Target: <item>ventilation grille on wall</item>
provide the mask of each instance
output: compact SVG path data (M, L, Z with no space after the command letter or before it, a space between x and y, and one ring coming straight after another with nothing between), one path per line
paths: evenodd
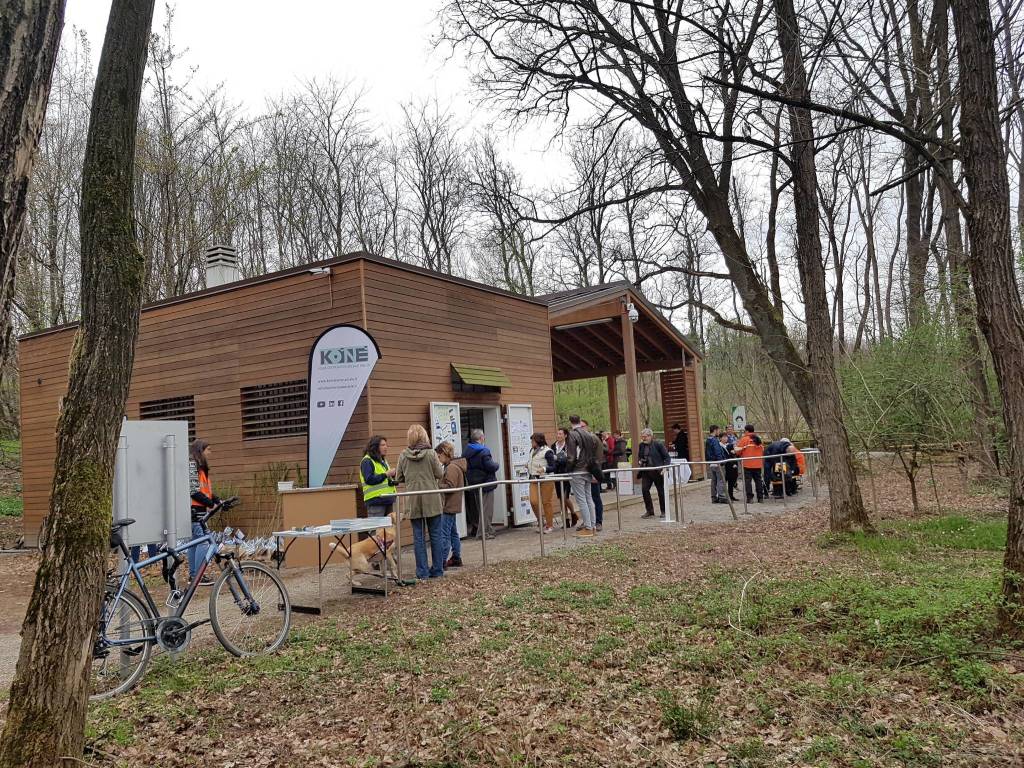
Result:
M307 383L305 379L250 386L241 388L241 404L243 440L276 438L294 435L304 435L307 431Z
M188 395L140 402L140 420L161 420L188 421L188 438L191 443L196 437L196 426L194 396Z

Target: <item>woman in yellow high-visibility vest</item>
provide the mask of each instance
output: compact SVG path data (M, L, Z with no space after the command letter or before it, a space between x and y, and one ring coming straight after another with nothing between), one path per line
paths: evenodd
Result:
M360 476L364 503L369 516L385 516L390 513L395 500L395 477L396 469L390 467L387 460L388 448L387 440L383 436L375 435L368 442L365 453L360 465Z

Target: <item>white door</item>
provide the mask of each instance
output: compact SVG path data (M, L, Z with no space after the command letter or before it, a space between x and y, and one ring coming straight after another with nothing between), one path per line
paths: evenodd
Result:
M496 475L498 480L506 480L510 478L509 472L504 458L505 454L501 410L499 406L483 406L479 408L482 412L487 445L490 447L493 458L499 463L499 469ZM494 499L494 510L492 518L492 524L507 525L508 519L507 495L503 486L493 491Z
M455 457L460 456L462 449L461 420L460 404L453 402L430 402L430 422L432 443L435 448L443 442L449 442L453 444ZM463 501L463 510L456 518L457 529L460 537L464 537L468 531L465 514L465 506Z
M509 453L511 460L511 476L515 479L524 479L529 477L528 463L531 451L531 442L530 438L534 431L532 406L527 404L509 404L506 411L509 440ZM513 508L513 526L536 522L536 517L530 504L529 485L525 484L512 486Z

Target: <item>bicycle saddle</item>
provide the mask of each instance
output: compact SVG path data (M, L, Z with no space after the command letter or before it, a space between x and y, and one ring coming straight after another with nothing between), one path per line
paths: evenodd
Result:
M112 533L131 525L136 521L131 518L125 518L125 519L114 521L110 528Z

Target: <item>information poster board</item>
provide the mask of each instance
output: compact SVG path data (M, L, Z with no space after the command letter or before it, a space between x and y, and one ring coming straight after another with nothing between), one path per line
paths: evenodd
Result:
M745 405L733 405L731 411L731 422L734 429L737 434L742 434L747 423L746 409Z
M528 479L529 475L528 467L531 448L530 437L534 431L532 406L525 404L515 404L507 406L506 418L509 441L509 454L511 462L511 476L516 479ZM513 501L513 526L537 522L530 503L529 484L514 484L512 489Z
M445 441L453 444L456 457L460 456L462 444L460 420L460 407L458 403L450 402L430 402L430 417L432 444L436 447Z
M444 442L449 442L453 445L455 457L460 457L462 449L461 428L461 414L459 402L429 402L429 420L432 444L435 448ZM463 500L463 509L456 517L456 525L459 536L464 537L468 532L465 510L465 504Z

